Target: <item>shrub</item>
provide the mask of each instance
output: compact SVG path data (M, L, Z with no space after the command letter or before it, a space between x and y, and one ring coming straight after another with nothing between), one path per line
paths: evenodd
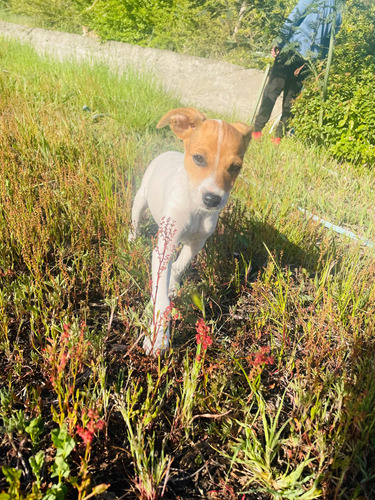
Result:
M81 27L84 22L82 15L92 2L89 0L55 0L51 2L47 0L34 0L31 2L27 0L3 0L1 7L4 7L12 13L29 16L36 19L39 24L46 28L58 29L76 32L81 32Z
M161 24L165 26L170 10L174 8L175 0L147 0L140 2L137 0L128 0L125 2L121 0L99 0L87 11L90 19L92 28L104 39L112 39L134 43L141 43L146 39L152 37L155 26Z
M322 76L312 78L306 84L304 90L295 103L295 116L293 123L298 135L306 140L326 145L334 156L341 160L372 166L375 162L375 132L374 128L375 114L373 103L373 98L375 90L375 7L364 0L357 1L351 0L347 5L342 28L338 36L334 58L335 62L330 77L328 89L328 98L323 104L322 99ZM319 127L319 115L323 113L323 124Z

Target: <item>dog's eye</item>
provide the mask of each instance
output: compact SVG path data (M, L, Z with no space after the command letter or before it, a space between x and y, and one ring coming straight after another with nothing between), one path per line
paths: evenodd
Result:
M241 165L235 164L231 164L228 170L229 173L233 175L238 174L241 169Z
M198 166L202 166L203 167L207 165L206 162L205 158L201 155L197 154L192 156L193 160Z

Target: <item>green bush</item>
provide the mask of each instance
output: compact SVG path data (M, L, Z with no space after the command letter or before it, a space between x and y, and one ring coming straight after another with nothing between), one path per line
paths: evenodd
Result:
M159 24L166 26L166 22L169 16L168 12L174 8L175 0L144 0L140 2L137 0L98 0L89 10L89 15L91 27L104 39L113 39L135 43L141 43L145 40L153 36L154 28Z
M113 0L109 1L99 0L87 13L89 17L89 25L104 40L112 39L137 44L143 46L154 47L204 56L212 56L225 41L227 35L227 31L220 21L213 19L210 13L205 6L191 0L145 0L141 3L136 0Z
M365 69L359 74L355 75L332 75L329 87L329 99L322 105L321 94L316 84L309 84L296 104L296 116L294 120L294 125L299 136L310 141L325 144L336 158L354 163L373 165L375 161L375 109L373 103L375 92L374 74L371 70ZM319 128L319 116L323 105L323 125Z
M92 0L55 0L52 2L48 0L34 0L31 2L28 0L3 0L3 5L0 4L0 7L4 8L14 14L25 15L35 20L37 24L43 27L81 33L84 22L86 9L92 4Z
M295 113L293 124L298 136L312 142L326 145L334 156L341 160L371 166L375 164L375 110L374 106L375 84L375 7L365 0L357 1L351 0L347 5L343 25L338 37L334 57L334 64L330 77L328 89L328 98L323 104L322 99L322 91L323 73L318 77L311 78L306 84L304 90L297 100L294 107ZM323 113L323 124L319 127L319 116Z
M259 0L253 3L240 0L145 0L141 3L136 0L98 0L86 12L88 25L103 39L112 39L152 47L171 50L192 55L222 59L241 64L252 65L269 52L268 46L283 18L286 7L292 0L283 0L276 5L270 0Z

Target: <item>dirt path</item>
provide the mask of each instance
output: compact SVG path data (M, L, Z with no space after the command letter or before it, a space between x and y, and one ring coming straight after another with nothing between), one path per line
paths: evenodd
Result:
M60 59L75 58L79 60L104 61L117 71L124 71L127 65L131 65L139 70L146 69L154 73L166 90L178 97L186 105L192 105L199 108L222 113L235 114L237 118L248 122L252 116L263 77L263 71L255 69L246 69L240 66L198 57L183 55L168 51L141 47L119 42L108 42L102 43L96 39L79 35L28 27L21 25L0 21L0 35L29 43L40 53L46 53ZM280 104L275 107L274 116L279 112Z

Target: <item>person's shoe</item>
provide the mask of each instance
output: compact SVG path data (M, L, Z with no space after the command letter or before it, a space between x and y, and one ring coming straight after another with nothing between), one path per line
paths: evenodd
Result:
M275 137L271 138L271 141L275 144L279 144L281 140L281 138L279 137Z
M261 131L257 132L253 132L252 135L252 140L256 141L261 139L262 135L263 135Z

